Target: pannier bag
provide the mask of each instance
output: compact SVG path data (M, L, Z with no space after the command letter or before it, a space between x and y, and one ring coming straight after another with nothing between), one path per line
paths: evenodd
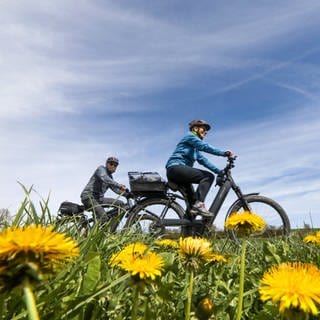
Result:
M61 204L58 211L63 215L68 215L70 216L78 214L83 212L85 208L84 207L84 206L71 202L67 201L65 201L61 203Z
M166 181L162 179L158 172L128 172L130 188L130 191L134 194L140 196L151 196L156 194L159 195L163 195L166 191Z

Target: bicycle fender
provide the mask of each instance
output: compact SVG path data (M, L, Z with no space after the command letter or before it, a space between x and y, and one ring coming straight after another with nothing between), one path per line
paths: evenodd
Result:
M246 197L252 195L259 195L259 192L252 192L254 193L249 193L244 195L244 197Z
M231 210L234 206L236 204L242 200L238 199L236 200L235 200L229 208L227 214L228 217L229 215L230 214L232 210ZM255 192L251 193L245 194L242 196L245 198L248 196L255 195L259 195L259 192Z

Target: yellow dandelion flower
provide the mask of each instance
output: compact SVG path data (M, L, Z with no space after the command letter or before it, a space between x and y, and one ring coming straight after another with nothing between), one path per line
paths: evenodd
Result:
M316 232L318 233L308 235L304 237L303 241L306 243L311 243L319 245L320 243L320 231Z
M259 216L253 213L248 211L244 211L243 213L238 213L236 212L231 214L228 218L225 223L225 228L229 230L233 230L237 231L241 233L249 234L257 232L261 232L266 226L266 222Z
M128 245L118 252L113 254L110 260L110 262L111 266L115 266L122 262L123 260L129 256L130 256L134 257L143 255L148 249L147 245L144 245L146 244L140 242L136 242Z
M224 256L211 252L213 253L211 253L206 256L206 260L209 262L215 263L216 262L227 262L227 260Z
M180 238L179 245L179 255L183 258L187 259L192 258L198 258L201 260L206 260L208 256L210 256L212 253L211 245L209 241L205 239L201 238L196 238L189 237L185 238Z
M308 235L304 237L303 241L306 243L320 244L320 237L319 237L316 235Z
M40 261L45 264L47 263L51 265L58 264L65 261L69 261L73 258L79 256L79 249L76 243L70 238L63 234L58 233L54 231L52 226L46 227L38 225L32 225L21 228L13 227L0 232L0 261L13 260L15 259L25 263L26 261L31 262L35 262Z
M119 267L128 272L133 276L137 275L141 279L151 278L153 280L158 276L160 276L164 263L163 259L158 255L151 251L149 251L143 255L139 256L129 255L123 258L122 262L118 264Z
M138 242L128 245L119 252L112 255L109 263L113 266L117 266L124 270L128 272L133 276L137 276L141 279L152 278L150 279L154 280L156 276L160 276L163 265L164 267L164 262L162 258L155 253L148 249L148 247L142 243Z
M291 310L299 310L307 314L311 314L315 315L319 312L317 307L320 303L320 270L312 264L297 262L292 263L285 263L272 267L269 271L264 273L259 290L262 302L263 301L271 300L274 304L278 304L280 313L284 313Z
M39 225L31 225L24 227L11 227L0 232L0 291L10 290L22 284L25 297L25 301L30 319L39 319L38 312L32 288L32 282L41 280L44 274L49 274L58 266L60 267L63 263L71 260L79 255L79 249L77 244L70 238L63 234L58 233L54 231L52 226L46 227Z
M178 245L177 241L176 241L169 239L159 239L161 240L156 240L155 243L156 245L166 247L178 248L179 245Z

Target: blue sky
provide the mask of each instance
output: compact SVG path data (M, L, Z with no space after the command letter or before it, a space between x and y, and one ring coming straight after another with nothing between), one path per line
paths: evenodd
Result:
M187 130L187 123L194 118L206 119L214 128L205 139L215 147L233 150L238 156L234 177L245 193L258 191L277 200L287 211L293 226L303 226L304 222L320 228L320 172L319 168L320 86L320 68L319 1L147 1L123 0L116 1L76 0L35 1L1 0L0 5L0 70L0 176L1 208L8 208L13 214L25 196L17 181L28 187L32 186L44 199L50 194L50 209L55 214L60 202L67 199L78 203L80 193L95 168L110 154L118 155L121 163L114 178L128 186L127 171L158 171L165 177L164 165L178 140ZM222 168L225 159L208 155L211 161ZM214 188L207 199L208 206L216 191ZM32 199L37 203L39 196L35 192Z

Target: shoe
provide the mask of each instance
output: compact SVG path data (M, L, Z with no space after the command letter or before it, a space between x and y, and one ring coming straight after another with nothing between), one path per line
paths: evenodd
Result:
M212 217L213 215L213 213L207 210L205 207L204 203L199 201L196 201L196 202L193 206L190 211L190 214L195 215L200 215L206 217Z

